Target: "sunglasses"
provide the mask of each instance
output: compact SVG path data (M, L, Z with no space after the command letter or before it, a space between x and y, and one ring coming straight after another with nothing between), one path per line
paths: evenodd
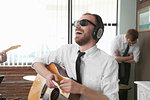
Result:
M79 22L81 26L87 26L88 24L88 22L94 26L95 28L96 26L96 25L90 21L86 19L85 19L78 21L79 20L75 21L74 20L73 26L76 27L76 26Z

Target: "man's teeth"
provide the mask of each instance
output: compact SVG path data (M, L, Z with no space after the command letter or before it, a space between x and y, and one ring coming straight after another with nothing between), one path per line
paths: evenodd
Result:
M76 31L76 33L80 34L84 33L80 31Z

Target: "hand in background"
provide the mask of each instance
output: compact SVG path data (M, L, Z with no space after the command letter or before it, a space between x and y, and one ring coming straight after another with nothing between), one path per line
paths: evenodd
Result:
M133 59L134 58L133 54L130 54L130 58Z
M0 63L2 63L6 61L7 60L7 56L6 52L3 51L0 56Z

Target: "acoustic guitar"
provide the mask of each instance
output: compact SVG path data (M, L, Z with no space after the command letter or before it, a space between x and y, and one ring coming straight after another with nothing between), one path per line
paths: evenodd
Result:
M28 96L28 100L56 100L60 97L59 95L63 96L63 97L67 99L65 100L79 100L80 96L81 95L76 94L72 94L65 91L59 88L48 88L45 83L46 83L46 79L40 75L38 73L33 83ZM57 75L59 81L55 82L55 80L54 83L55 83L59 86L60 85L60 81L68 77L67 73L66 73L65 69L57 64L53 63L51 63L47 66L46 67L47 69L53 73Z
M21 45L14 45L16 46L11 46L11 47L3 51L7 52L11 50L16 49L19 47L21 47ZM1 52L0 55L2 54Z

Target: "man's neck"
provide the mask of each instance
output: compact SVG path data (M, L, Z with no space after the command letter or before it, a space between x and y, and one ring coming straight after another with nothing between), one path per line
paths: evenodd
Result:
M95 43L90 43L80 46L79 47L81 52L83 52L91 48L97 44Z

